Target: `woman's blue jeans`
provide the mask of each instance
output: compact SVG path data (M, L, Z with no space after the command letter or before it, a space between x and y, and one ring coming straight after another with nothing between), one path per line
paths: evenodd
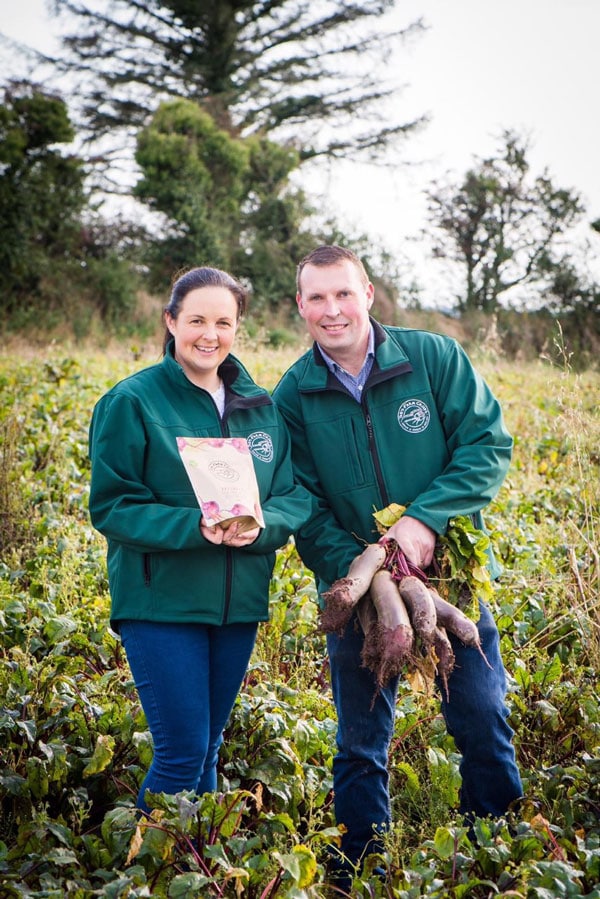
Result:
M137 806L148 812L144 797L146 790L171 794L183 791L196 791L197 795L216 790L218 752L223 739L222 734L244 677L255 642L257 623L213 626L126 620L119 625L121 638L154 744L153 762L140 788Z
M388 768L388 752L394 729L394 717L398 678L380 691L373 704L376 686L371 672L361 666L360 655L364 636L353 618L342 637L328 635L327 641L331 667L332 689L338 717L337 752L333 765L336 820L348 828L342 839L342 853L355 865L364 853L382 851L381 833L389 827L391 819ZM456 664L449 681L449 702L442 698L442 710L448 730L462 755L460 767L461 778L460 811L469 816L499 816L505 813L512 802L522 795L522 786L512 743L513 732L507 722L508 710L505 705L506 677L499 649L499 634L494 620L488 608L481 603L481 616L478 625L483 650L492 668L488 667L476 649L466 647L451 635Z

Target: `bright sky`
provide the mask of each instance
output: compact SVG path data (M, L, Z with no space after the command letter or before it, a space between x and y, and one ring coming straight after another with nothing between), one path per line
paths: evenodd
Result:
M432 120L423 133L407 141L403 156L409 164L382 171L337 162L333 171L309 178L309 186L317 189L323 204L349 224L373 235L392 251L413 259L418 278L429 282L429 299L444 292L443 281L436 280L430 263L425 262L419 241L411 241L426 224L423 191L437 178L450 171L459 178L476 157L486 156L497 148L500 133L509 127L530 138L529 159L535 176L546 168L557 186L578 190L586 204L590 220L600 218L600 120L597 97L598 45L600 41L600 0L504 0L494 3L476 0L397 0L396 23L403 26L422 16L429 29L398 52L393 71L399 85L406 85L398 102L402 121L428 112ZM44 0L0 0L0 30L43 49L54 24L46 16Z
M576 190L583 198L590 222L600 217L600 114L598 110L598 45L600 41L600 0L504 0L492 3L485 0L398 0L396 17L400 26L421 17L430 29L401 50L396 61L398 84L407 84L399 102L406 119L428 112L432 120L423 133L407 141L403 158L412 164L381 172L338 166L327 182L334 205L362 230L377 234L392 249L408 255L415 263L415 271L429 284L428 301L436 302L432 292L444 292L444 276L437 273L435 264L425 261L420 243L410 241L426 223L423 190L448 171L460 177L476 157L484 157L497 150L499 134L510 128L529 138L531 150L528 156L534 176L547 169L556 186Z

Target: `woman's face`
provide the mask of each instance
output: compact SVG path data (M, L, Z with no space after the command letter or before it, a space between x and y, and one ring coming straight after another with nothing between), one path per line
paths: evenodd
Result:
M217 373L218 367L229 353L233 343L238 323L238 305L235 297L228 288L217 286L208 286L191 290L185 297L181 305L177 318L166 312L166 324L175 341L174 354L189 380L196 385L212 392L218 388L219 380Z

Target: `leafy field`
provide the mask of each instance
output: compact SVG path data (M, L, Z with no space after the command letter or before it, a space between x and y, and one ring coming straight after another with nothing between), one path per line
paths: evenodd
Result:
M103 540L89 525L86 508L88 489L87 428L93 403L114 381L157 357L134 359L132 352L56 348L4 355L0 363L0 697L0 897L244 897L248 899L325 897L325 845L336 836L331 800L331 769L335 731L323 638L317 634L313 583L291 544L280 551L272 587L272 620L260 630L256 653L228 728L220 762L220 791L212 796L157 797L153 822L138 829L133 801L152 750L122 649L107 627L108 599ZM489 358L476 361L502 401L516 444L512 469L487 519L505 569L494 603L510 680L509 705L526 792L524 805L501 821L477 821L475 842L455 812L459 785L456 750L444 727L435 697L415 694L406 685L399 695L391 764L394 827L383 863L389 874L385 883L369 875L380 859L370 858L355 880L356 895L375 897L600 897L600 557L600 377L538 363L520 366ZM295 354L291 348L241 353L258 380L270 387Z

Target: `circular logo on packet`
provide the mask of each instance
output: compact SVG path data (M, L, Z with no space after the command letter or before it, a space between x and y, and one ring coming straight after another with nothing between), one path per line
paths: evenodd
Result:
M239 479L239 473L226 462L220 461L213 461L209 463L208 468L211 473L220 480L228 481L237 480Z
M430 413L429 409L425 403L417 399L411 399L403 402L398 410L397 416L400 427L408 433L419 433L423 431L428 427L430 420Z
M274 456L273 442L269 434L261 431L248 435L247 440L251 454L261 461L268 463L272 461Z

